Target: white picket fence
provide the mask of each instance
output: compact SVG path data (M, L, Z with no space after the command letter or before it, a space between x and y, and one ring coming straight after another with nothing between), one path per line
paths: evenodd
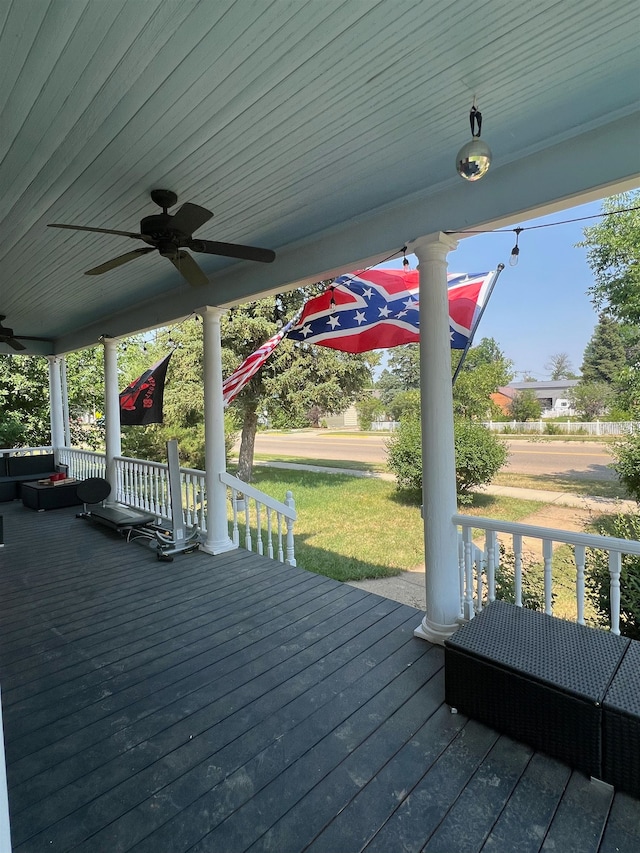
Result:
M483 426L494 432L522 434L546 434L547 424L553 429L564 434L570 434L596 436L620 436L640 432L640 422L610 422L597 420L590 422L558 421L541 420L524 422L510 421L506 422L496 421L483 422Z

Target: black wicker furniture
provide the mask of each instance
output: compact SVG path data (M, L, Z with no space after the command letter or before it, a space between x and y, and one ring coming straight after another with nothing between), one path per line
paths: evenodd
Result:
M495 600L470 622L461 626L445 643L445 699L448 704L465 714L557 758L591 776L602 779L602 703L631 640L607 632L583 626Z
M640 799L640 642L632 640L608 690L603 703L603 778L612 785Z
M77 505L81 503L77 495L77 483L74 481L69 483L65 482L58 485L50 485L28 482L21 484L21 498L24 506L39 511L49 510Z
M24 456L16 455L0 456L0 501L4 502L19 499L21 495L21 487L23 483L46 478L53 474L66 470L66 466L56 465L54 454L34 454Z

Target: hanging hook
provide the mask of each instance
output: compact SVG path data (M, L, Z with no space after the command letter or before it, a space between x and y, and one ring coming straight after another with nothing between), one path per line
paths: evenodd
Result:
M470 111L470 123L472 136L479 138L481 134L482 115L480 111L475 107L475 98L474 103ZM477 123L477 131L476 133L475 126Z

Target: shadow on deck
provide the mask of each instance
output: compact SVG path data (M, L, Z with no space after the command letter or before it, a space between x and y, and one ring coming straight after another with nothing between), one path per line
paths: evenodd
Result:
M590 783L584 776L463 716L451 714L444 704L443 650L412 637L422 615L414 609L308 572L240 551L214 557L199 552L177 556L173 563L158 562L153 551L76 518L74 509L36 513L15 503L2 505L6 546L0 552L0 667L14 851L134 851L153 853L260 851L350 853L354 851L469 853L476 851L637 851L640 847L640 802Z

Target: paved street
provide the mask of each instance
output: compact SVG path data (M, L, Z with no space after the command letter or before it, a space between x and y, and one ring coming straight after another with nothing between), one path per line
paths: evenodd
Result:
M562 474L614 482L616 475L608 466L611 460L607 445L588 442L560 442L541 439L525 440L507 439L510 452L510 459L505 471L530 475L551 474ZM388 435L363 435L355 432L349 435L338 435L322 430L286 434L257 433L255 450L257 454L308 459L344 460L365 463L384 464L386 460L385 445Z

